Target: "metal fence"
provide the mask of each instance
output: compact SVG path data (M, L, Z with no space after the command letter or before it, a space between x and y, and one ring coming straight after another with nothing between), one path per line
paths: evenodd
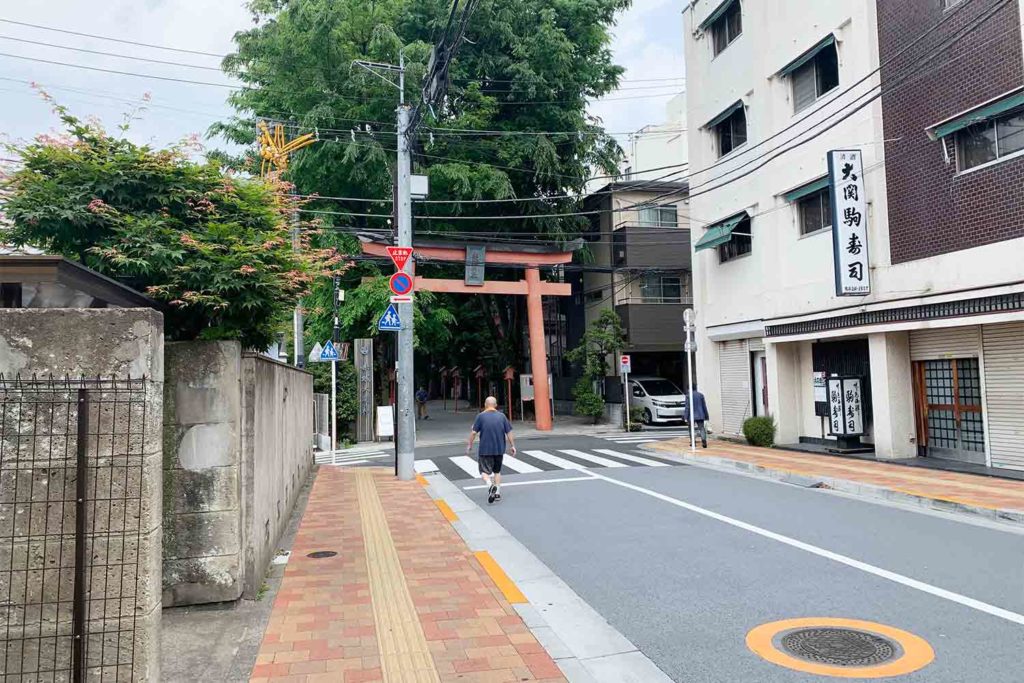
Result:
M0 638L0 681L131 681L134 677L137 599L140 591L140 551L144 510L142 472L146 420L145 380L69 379L5 379L0 375Z

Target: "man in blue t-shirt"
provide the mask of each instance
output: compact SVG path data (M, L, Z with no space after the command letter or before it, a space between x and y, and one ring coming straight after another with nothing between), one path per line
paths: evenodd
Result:
M493 397L487 397L485 401L485 410L477 415L470 434L466 452L468 456L471 452L473 444L479 434L480 440L478 459L479 471L488 488L488 504L501 499L500 488L500 476L503 457L506 447L506 436L510 444L512 457L517 453L512 433L512 425L504 414L497 411L497 400Z

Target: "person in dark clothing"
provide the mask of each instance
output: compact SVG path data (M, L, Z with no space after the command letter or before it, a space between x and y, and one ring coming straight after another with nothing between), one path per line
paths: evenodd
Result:
M696 385L693 385L692 392L692 418L694 422L695 434L700 437L703 448L707 448L707 433L705 423L709 418L709 415L704 395L698 391Z
M485 410L476 416L469 438L465 454L470 455L475 440L479 434L480 442L478 454L478 464L480 473L488 489L488 504L501 499L500 482L503 457L506 449L506 437L510 443L512 457L517 453L512 432L512 425L504 414L497 411L497 400L493 397L487 397L485 401Z
M415 395L415 398L417 406L417 418L429 419L429 415L427 413L427 406L428 394L425 388L421 386Z

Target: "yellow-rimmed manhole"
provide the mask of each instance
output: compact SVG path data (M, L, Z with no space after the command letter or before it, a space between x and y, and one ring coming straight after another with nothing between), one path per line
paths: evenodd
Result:
M747 634L746 643L753 652L768 661L781 666L808 673L843 678L883 678L911 673L928 665L934 658L934 651L925 640L911 633L886 625L860 620L837 618L802 618L772 622L756 627Z

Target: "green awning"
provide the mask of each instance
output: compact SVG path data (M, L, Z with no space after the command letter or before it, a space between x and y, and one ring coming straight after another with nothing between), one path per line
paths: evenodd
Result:
M1024 105L1024 90L1018 89L1012 93L969 112L926 129L927 134L933 139L940 139L957 132L971 125L997 116Z
M833 34L830 34L782 68L776 75L780 77L785 77L806 64L812 59L823 49L834 44L835 38Z
M829 185L829 179L827 175L816 180L785 193L784 197L787 202L795 202L805 197L828 187Z
M703 31L707 30L710 26L722 16L736 0L724 0L710 15L699 25L699 29Z
M740 222L749 216L746 212L742 212L708 228L700 239L695 245L694 250L698 251L715 247L728 242L732 239L732 233Z
M703 128L707 129L711 129L724 121L736 111L743 107L742 101L738 100L704 125Z

